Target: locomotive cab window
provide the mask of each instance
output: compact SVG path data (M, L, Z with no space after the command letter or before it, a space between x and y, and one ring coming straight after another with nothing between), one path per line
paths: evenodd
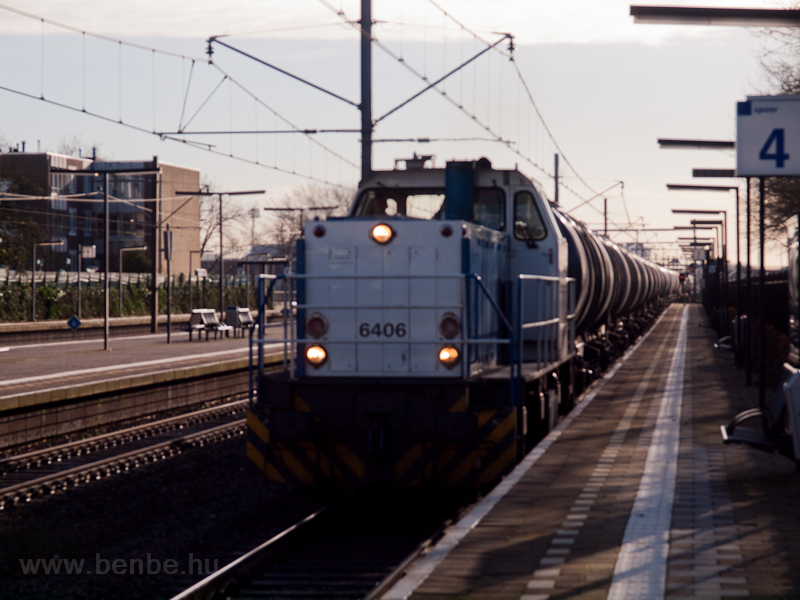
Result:
M529 191L521 191L516 193L514 200L514 234L517 239L528 242L529 245L534 246L536 242L546 238L547 232L544 223L538 208L535 196Z
M353 212L354 216L393 216L397 215L429 220L435 218L439 212L444 201L444 194L431 190L373 189L365 192L359 197Z
M472 222L496 230L502 230L505 225L505 196L503 191L498 188L480 188L475 191L474 209Z

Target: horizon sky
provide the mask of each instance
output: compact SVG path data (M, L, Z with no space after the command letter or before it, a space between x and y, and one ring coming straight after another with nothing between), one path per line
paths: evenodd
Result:
M735 260L735 206L733 195L668 193L665 183L734 184L737 180L691 180L691 168L735 168L735 152L658 150L656 138L735 139L735 102L770 89L759 61L769 42L754 29L690 26L633 25L628 2L575 0L557 3L510 0L489 5L471 0L405 0L391 3L374 0L375 37L431 81L483 47L471 34L494 43L500 31L514 34L514 63L509 61L507 41L444 82L445 97L432 90L377 125L375 138L436 138L441 142L375 144L374 167L391 169L395 159L418 153L435 154L437 166L451 159L490 157L497 167L518 167L540 181L553 198L552 157L559 149L566 174L560 200L568 211L619 180L625 182L607 193L611 223L641 222L659 228L688 223L688 216L671 215L671 208L728 209L730 259ZM214 185L227 189L268 189L259 206L272 205L293 186L309 183L291 171L338 184L354 185L358 178L358 135L219 136L190 139L213 143L218 155L159 138L148 131L175 132L197 110L192 126L202 129L284 129L289 122L300 128L359 128L359 111L215 44L214 66L82 36L82 30L204 60L208 36L230 34L222 40L357 102L358 98L358 36L329 6L357 20L357 0L303 0L287 6L271 0L233 0L211 3L77 0L6 1L0 5L0 51L16 59L0 66L0 86L78 107L73 111L0 89L0 138L11 144L26 140L28 150L52 151L76 135L85 146L98 145L102 156L117 160L158 158L199 169ZM424 82L376 47L374 51L374 117L380 116L423 87ZM602 222L602 198L573 212L575 217L594 226ZM779 2L731 0L726 2L706 1L702 5L783 8ZM11 12L8 7L79 29L75 33ZM80 113L80 107L142 128L138 131ZM684 234L648 234L660 258L664 243ZM771 247L767 266L786 265L785 251ZM536 103L530 105L517 66ZM506 143L467 140L495 136ZM633 236L613 235L618 243L633 241ZM226 74L227 78L214 95L210 93ZM230 153L260 165L223 156Z

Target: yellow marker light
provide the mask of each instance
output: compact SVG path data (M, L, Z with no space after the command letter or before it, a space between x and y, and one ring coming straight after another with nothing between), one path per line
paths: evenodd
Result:
M321 366L326 359L327 355L325 350L320 346L312 346L306 350L306 357L308 361L312 366L317 367Z
M392 229L387 225L383 224L377 224L372 230L371 234L373 239L380 244L385 244L389 242L393 237L394 233Z
M440 350L439 355L439 359L445 367L450 368L454 367L458 363L459 359L459 354L457 349L453 347L445 347Z

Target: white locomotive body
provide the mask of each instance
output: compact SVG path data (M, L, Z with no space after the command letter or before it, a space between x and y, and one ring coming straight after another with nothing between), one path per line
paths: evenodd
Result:
M383 219L379 224L390 228L392 239L382 245L373 240L372 231L376 225L374 220L357 219L307 223L305 227L304 312L307 320L312 315L324 320L323 333L314 338L326 350L326 360L317 367L305 367L305 376L313 378L340 376L444 377L453 378L476 374L496 364L496 351L482 352L446 367L437 358L441 348L463 332L443 331L440 325L445 318L454 319L459 325L465 322L468 285L462 271L464 241L468 242L472 264L480 262L479 270L485 273L484 281L496 294L500 280L501 261L507 253L507 241L501 233L460 221L424 221ZM482 322L488 333L496 328L496 323ZM305 329L299 337L315 337Z
M532 442L554 425L586 382L638 335L677 287L677 276L628 253L559 212L547 202L539 186L516 170L494 170L486 158L473 162L450 162L445 169L412 169L375 172L363 181L347 217L307 222L298 244L297 271L282 282L296 298L296 325L286 342L286 370L278 374L265 374L261 361L255 366L258 380L248 417L248 454L260 470L276 481L310 484L323 482L470 485L489 482L510 468ZM264 294L259 318L262 327L268 292Z

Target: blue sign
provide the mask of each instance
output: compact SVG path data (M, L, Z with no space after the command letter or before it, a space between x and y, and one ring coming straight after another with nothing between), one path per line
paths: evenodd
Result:
M751 96L744 102L737 103L737 176L800 176L800 98L796 95L779 95L777 96Z
M77 316L73 315L67 322L67 325L74 331L78 329L81 325L82 324L80 320Z

